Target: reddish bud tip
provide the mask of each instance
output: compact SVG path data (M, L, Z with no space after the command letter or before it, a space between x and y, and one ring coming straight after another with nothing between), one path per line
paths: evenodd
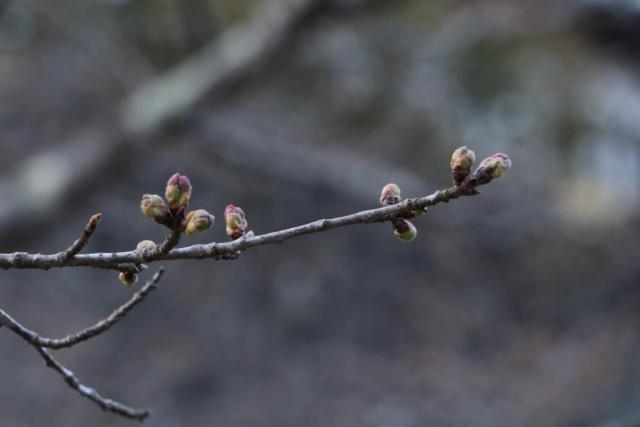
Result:
M166 183L165 196L171 209L176 210L180 208L185 208L188 206L192 191L192 187L189 178L185 175L181 175L178 173L173 174Z

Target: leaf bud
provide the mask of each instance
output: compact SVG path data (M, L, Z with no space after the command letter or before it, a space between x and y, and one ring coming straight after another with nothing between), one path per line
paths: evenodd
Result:
M118 276L119 279L122 284L128 287L130 287L136 284L138 280L138 276L136 273L130 272L120 272Z
M206 231L213 226L215 220L214 216L207 211L203 209L199 209L194 211L188 212L185 218L185 233L188 235Z
M484 159L480 164L474 173L474 177L478 182L478 184L486 184L490 182L494 179L500 178L502 176L511 168L512 163L509 157L503 153L497 153Z
M469 176L473 164L475 160L475 153L466 146L462 146L454 151L451 158L451 171L454 183L457 186L461 185L464 180Z
M138 243L136 249L137 252L144 255L144 254L149 253L155 250L157 247L156 243L150 240L143 240Z
M392 222L393 226L393 231L395 236L403 240L408 241L414 240L417 235L417 230L415 226L409 221L404 219L397 219Z
M140 206L142 213L147 216L156 220L159 220L166 217L169 211L167 206L165 202L161 196L153 194L144 194L141 199Z
M380 201L381 205L386 206L397 204L401 201L401 191L398 185L394 183L389 183L383 187L380 197Z

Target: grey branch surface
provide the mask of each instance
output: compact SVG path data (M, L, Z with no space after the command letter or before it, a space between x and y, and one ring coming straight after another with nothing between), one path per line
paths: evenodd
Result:
M9 269L46 269L66 267L87 267L111 269L120 271L155 261L162 260L203 259L228 259L237 257L239 253L253 247L282 242L300 236L351 225L377 223L405 217L412 217L412 211L420 210L464 196L477 195L476 187L480 184L471 179L466 185L439 190L429 196L407 199L395 205L362 211L339 217L318 220L294 227L259 235L247 235L237 240L223 243L213 242L206 244L199 244L168 250L161 250L151 254L143 254L137 251L103 253L81 254L65 259L58 254L37 254L22 252L0 254L0 268ZM168 243L173 244L177 243L174 231L160 247L166 249Z
M46 365L61 375L67 384L81 395L97 404L102 409L128 418L141 421L151 414L147 409L136 409L100 395L96 390L81 383L74 373L54 359L50 353L45 347L56 349L70 347L100 335L108 330L124 317L152 291L156 288L163 274L163 268L159 268L152 278L124 304L112 312L108 317L98 321L95 325L65 337L56 339L43 337L37 333L23 326L0 308L0 327L4 326L13 332L29 344L34 347L45 361Z

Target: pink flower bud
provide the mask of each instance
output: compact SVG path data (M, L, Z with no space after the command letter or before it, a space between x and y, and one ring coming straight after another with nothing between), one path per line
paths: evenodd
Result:
M396 204L401 201L401 191L398 185L394 183L389 183L383 187L380 197L380 201L381 205L386 206Z
M451 162L451 172L455 185L459 186L469 175L473 164L475 160L475 153L464 145L455 150L452 155Z
M247 229L248 225L243 209L232 204L230 204L225 208L224 215L226 226L226 232L229 237L233 240L237 239L244 235Z
M192 191L192 187L189 178L185 175L181 175L176 173L169 178L166 186L165 195L171 209L175 211L180 208L185 208L188 206Z

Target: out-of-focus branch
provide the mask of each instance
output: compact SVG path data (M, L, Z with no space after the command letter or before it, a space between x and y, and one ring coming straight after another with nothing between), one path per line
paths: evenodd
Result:
M279 243L299 236L357 224L379 223L412 216L416 210L420 210L461 197L478 194L476 189L481 183L473 178L464 185L451 187L423 197L408 199L394 205L359 212L335 218L317 220L313 222L295 227L260 235L248 235L234 241L223 243L200 244L182 248L173 249L165 254L157 253L150 259L138 251L107 253L79 254L64 263L57 254L48 255L23 253L0 254L0 268L37 269L46 269L58 267L83 267L106 268L117 270L124 264L132 264L136 265L159 260L202 259L206 258L219 259L227 259L249 248L266 244Z
M319 0L278 0L264 2L258 6L253 20L230 29L200 51L169 72L159 76L141 87L127 99L122 110L121 121L125 130L132 135L146 134L156 129L168 119L187 110L204 95L249 72L267 58L280 47L287 38L293 28Z
M111 328L147 296L152 290L156 288L163 274L163 268L160 268L150 280L124 304L115 310L106 318L101 320L94 325L78 332L59 339L47 338L25 327L2 310L0 310L0 327L4 326L35 348L45 361L46 365L60 374L68 385L84 397L92 401L104 410L129 418L142 421L151 413L145 409L136 409L100 395L96 390L81 383L74 373L54 359L45 347L56 349L70 347L100 335Z
M60 208L60 201L105 166L122 147L143 140L172 118L178 116L202 98L249 74L279 49L288 38L296 26L320 0L274 0L263 3L249 21L231 28L175 68L144 83L124 100L120 114L102 130L81 133L67 143L39 153L25 160L15 168L16 173L2 178L0 182L0 191L9 198L0 206L0 231L15 228L16 223L24 224L43 219Z
M275 134L273 124L263 124L254 117L234 111L231 118L223 113L198 121L193 131L197 136L199 151L202 156L211 156L212 160L247 170L257 171L261 175L266 175L288 182L294 182L301 187L322 185L355 201L370 200L372 185L384 185L391 176L409 193L417 194L430 184L421 176L407 169L373 158L367 154L334 146L324 146L292 140L291 136Z

